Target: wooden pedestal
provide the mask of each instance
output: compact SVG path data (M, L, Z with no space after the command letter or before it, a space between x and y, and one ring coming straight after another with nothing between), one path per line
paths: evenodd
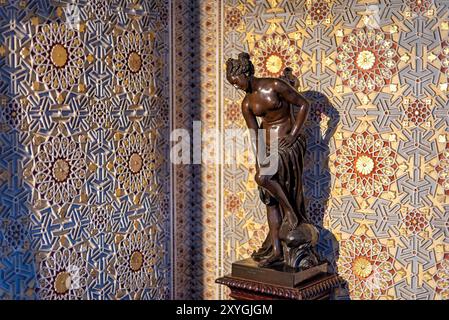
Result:
M235 277L230 275L222 277L216 280L216 283L223 284L230 288L231 292L230 296L235 299L240 300L328 300L336 287L341 283L341 278L337 275L324 273L297 285L294 287L289 287L264 283Z

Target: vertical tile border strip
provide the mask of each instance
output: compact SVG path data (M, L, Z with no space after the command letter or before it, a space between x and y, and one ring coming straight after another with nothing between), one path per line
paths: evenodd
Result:
M211 164L205 163L202 164L202 196L203 202L201 208L202 212L203 232L201 236L202 254L202 259L201 263L203 267L201 279L197 279L202 287L202 292L194 298L213 299L217 299L217 287L215 280L218 273L217 255L219 251L217 246L219 243L217 236L219 233L217 226L220 220L218 214L220 209L218 199L220 199L219 178L219 173L220 167L219 162L221 158L220 122L219 101L220 93L218 77L220 73L217 65L219 60L218 49L220 45L218 35L219 33L220 1L207 0L201 3L201 47L205 50L201 52L201 72L211 75L201 80L201 117L203 128L215 130L216 135L212 140L205 139L206 142L212 143L215 148L215 163ZM216 114L211 120L210 114Z
M217 107L218 111L217 114L219 118L219 132L223 133L223 98L222 94L223 76L222 68L223 62L223 10L223 0L218 1L217 37L218 41L217 46L217 81L218 85L217 96ZM223 245L222 241L223 229L223 194L222 190L224 190L223 181L223 168L224 154L223 149L224 143L222 134L220 137L220 143L219 148L220 162L218 166L218 179L219 189L218 187L219 203L217 213L218 214L217 219L218 228L217 233L218 238L217 241L217 256L218 260L217 263L218 277L223 276ZM223 289L220 285L217 290L217 299L223 299Z
M203 293L204 265L204 253L200 251L205 233L193 234L196 224L205 225L200 219L204 216L203 204L204 200L200 192L196 193L194 184L202 181L200 176L195 177L194 172L198 170L193 164L173 164L173 194L174 218L173 227L176 232L174 233L173 256L174 264L173 268L174 276L174 299L197 299L202 297ZM196 95L201 93L201 78L196 78L192 70L192 64L195 63L196 72L201 73L201 54L191 54L200 49L195 43L202 40L197 35L201 30L199 23L192 23L191 18L201 18L196 16L200 7L197 1L187 0L172 0L172 35L173 39L172 48L173 59L172 63L173 75L173 82L172 129L185 129L192 135L192 122L198 114L192 114L196 107L201 106L201 102ZM193 96L197 97L192 101Z
M174 230L175 232L176 214L175 205L176 197L174 164L170 162L170 193L169 197L170 199L169 203L170 217L170 246L171 250L170 257L170 298L173 299L176 297L175 274L174 270L175 268L176 244ZM173 22L174 12L173 1L169 0L168 7L169 5L169 21L168 25L169 37L169 133L170 135L174 128L174 115L173 117L175 103L174 94L174 83L175 79L174 74L175 59L174 40L174 26ZM169 152L168 152L170 158L172 143L168 137Z
M174 299L181 299L185 297L184 295L187 288L185 288L185 281L181 281L185 270L181 270L180 262L186 256L180 257L180 250L185 244L180 239L179 230L184 232L179 221L180 217L180 212L178 212L179 202L184 202L184 181L180 181L178 173L184 170L184 166L171 164L172 174L172 180L173 186L172 190L173 224L173 229L179 232L173 234L173 264L172 268L173 272L173 293L172 295ZM171 55L172 59L171 63L172 73L172 105L170 106L172 119L171 126L171 130L177 129L178 127L182 127L182 120L177 115L184 113L183 106L178 100L178 96L183 94L179 88L182 86L183 78L178 71L178 63L183 63L183 60L177 61L176 55L179 50L183 50L182 36L177 35L178 25L183 23L183 13L182 15L183 3L179 0L172 0L171 3L171 35L172 39L171 48ZM170 148L174 144L170 142Z

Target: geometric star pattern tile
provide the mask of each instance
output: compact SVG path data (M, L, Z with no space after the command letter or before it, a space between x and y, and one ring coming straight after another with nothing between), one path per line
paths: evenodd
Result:
M169 169L163 162L168 153L168 96L168 21L167 17L168 1L116 1L94 0L56 1L37 0L33 1L8 1L0 3L0 114L1 118L0 145L0 299L168 299L171 285L169 250L170 238L170 213L167 198L170 190Z

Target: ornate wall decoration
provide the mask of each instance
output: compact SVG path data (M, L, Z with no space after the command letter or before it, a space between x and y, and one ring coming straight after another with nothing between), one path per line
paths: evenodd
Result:
M383 140L379 135L370 133L366 131L360 134L354 134L343 142L341 146L336 153L336 160L335 164L336 170L336 176L341 182L342 188L346 189L354 195L365 197L377 196L381 193L389 190L390 186L395 179L395 175L397 167L396 154L392 149L390 142Z
M448 285L449 277L449 254L446 253L444 256L442 261L437 264L437 272L434 276L433 279L435 280L436 284L436 290L442 297L443 298L447 300L449 297L448 289L449 289Z
M245 25L243 19L244 12L245 8L242 4L237 6L229 6L229 7L225 9L225 21L228 27L233 29L234 30L244 31L245 27Z
M171 295L172 280L170 274L170 168L164 162L168 159L169 97L169 64L168 1L65 1L32 0L1 2L0 7L0 118L0 180L0 299L168 299Z
M385 86L389 84L392 77L397 71L397 63L399 59L397 48L397 44L393 42L390 35L379 30L363 28L354 30L348 35L343 38L343 42L337 49L337 74L342 78L343 84L351 87L354 91L368 93L374 91L379 91Z
M120 242L118 250L117 265L118 282L121 288L125 288L136 295L138 291L140 291L150 287L155 287L158 285L157 276L154 272L161 255L161 246L155 242L158 240L154 238L154 231L152 235L145 232L135 232L130 234L129 234Z
M90 104L91 104L88 120L89 125L91 129L100 128L111 128L113 119L112 116L112 105L110 99L102 99L100 100L91 100Z
M369 299L378 298L385 294L393 282L394 274L393 259L389 255L387 249L378 240L368 238L363 235L359 237L352 237L341 242L340 249L339 274L348 281L352 289L353 297L357 299Z
M254 62L255 69L259 76L264 77L279 77L284 69L284 68L288 67L292 68L295 75L298 74L299 69L301 66L301 53L295 40L290 38L284 34L269 34L271 35L266 35L256 42L252 53Z
M121 34L117 35L114 41L113 66L119 87L120 86L133 95L142 93L147 89L147 93L154 92L152 73L152 59L153 55L152 51L151 34L141 34L140 32L132 30L134 31L126 31Z
M151 183L153 177L153 173L156 168L155 154L152 148L148 137L141 133L136 131L132 131L123 135L116 133L117 145L115 159L113 163L118 183L118 189L116 189L116 195L119 196L125 193L133 196L135 202L139 202L138 197Z
M427 99L425 101L417 100L410 103L407 99L404 103L406 108L406 116L408 121L413 125L418 126L422 124L425 124L428 120L430 116L431 112L430 108L431 100Z
M73 199L80 196L87 177L87 166L86 157L83 150L80 146L79 142L70 137L57 136L55 137L50 137L47 141L40 145L35 160L33 175L33 179L35 183L35 187L41 198L47 201L51 204L61 205L69 202Z
M4 242L4 246L9 248L7 250L11 250L23 249L26 242L27 232L23 225L23 221L5 221L3 226L4 230L4 236L3 234Z
M1 114L2 124L7 126L7 129L19 129L19 130L23 127L24 121L26 117L27 105L28 105L26 99L9 99L6 105L2 105Z
M446 40L441 43L441 47L442 49L438 57L441 63L441 67L440 69L442 73L447 77L445 78L449 78L449 44Z
M305 21L309 24L316 23L329 23L330 21L331 9L333 4L331 0L319 0L315 1L311 0L306 0L306 10L309 18Z
M410 10L414 13L419 14L423 14L427 12L431 7L433 2L432 0L407 0L406 3L406 4Z
M101 205L99 206L94 206L88 209L89 213L88 214L91 222L89 226L91 235L104 233L108 233L112 231L118 232L113 226L112 212L113 208L111 205Z
M243 50L252 53L257 71L266 75L277 75L285 65L293 68L300 81L300 88L312 101L315 113L305 128L308 138L306 193L313 220L320 229L320 251L348 280L350 298L396 299L447 298L444 273L449 243L447 169L447 38L449 30L445 1L399 2L380 0L374 4L356 0L310 1L201 1L196 5L189 1L175 1L170 8L167 1L112 2L108 1L69 1L79 7L79 21L68 29L69 21L75 20L65 1L32 0L0 4L0 103L1 107L0 156L0 298L86 298L90 299L167 298L171 293L178 298L223 298L227 293L213 281L230 270L231 262L246 257L264 238L265 211L258 197L248 153L240 156L245 160L236 165L170 166L163 160L168 159L169 97L169 64L168 17L172 14L173 86L173 128L191 128L192 120L202 119L204 128L246 128L235 116L242 97L223 80L223 61ZM55 198L37 191L36 174L63 181L84 158L86 175L74 199ZM151 182L132 189L117 180L120 175L144 180L139 157L118 150L133 133L149 143L141 160L153 163ZM79 133L85 141L76 141L80 155L69 161L45 155L45 143L64 136L76 140ZM75 276L55 257L68 251L74 266L87 272L74 287ZM170 279L170 205L175 209L174 279ZM349 149L349 139L365 135L385 146L375 152L364 143ZM132 235L149 233L162 244L162 248L146 248ZM356 187L349 189L338 160L359 179ZM119 252L124 277L114 269ZM152 270L148 278L139 277L144 267ZM169 196L170 170L173 174L173 194ZM146 264L146 257L158 256L155 263ZM344 156L340 149L345 144L351 152ZM59 165L38 165L51 159ZM137 279L140 286L132 286L128 279ZM156 224L156 236L147 230ZM121 156L123 166L114 163ZM214 138L208 137L206 143L213 144Z
M446 146L444 150L439 154L439 160L438 165L436 169L438 173L438 182L442 187L444 190L445 194L449 194L449 144L446 144Z
M93 16L97 19L103 21L107 20L111 15L111 1L99 0L92 0L87 2L87 9L90 16Z
M46 259L42 261L39 269L40 271L38 276L40 297L43 299L60 300L78 300L84 298L88 283L88 277L87 262L84 254L73 249L62 248L50 254Z
M34 69L38 76L39 81L45 84L48 88L58 90L71 90L75 84L77 84L83 71L84 62L84 45L82 40L79 35L79 32L69 27L63 23L51 23L38 26L37 31L32 40L31 57Z

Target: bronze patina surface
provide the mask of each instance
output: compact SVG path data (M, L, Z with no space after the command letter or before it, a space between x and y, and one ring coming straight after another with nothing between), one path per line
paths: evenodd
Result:
M258 263L251 258L249 258L233 263L231 276L238 278L255 281L292 288L305 281L327 272L328 268L328 263L323 263L305 270L300 270L288 266L284 264L280 264L275 266L262 268L258 266Z
M257 261L259 267L270 267L278 265L284 265L303 270L317 266L321 264L315 250L318 239L318 231L312 223L306 210L303 188L304 155L306 151L306 140L303 131L303 126L309 112L309 103L297 89L299 81L292 73L291 68L284 68L281 78L259 78L255 76L255 70L248 53L240 53L237 59L229 58L226 64L226 78L236 89L244 91L245 95L242 102L242 115L252 136L252 144L255 148L256 160L256 168L255 180L258 185L261 199L266 206L269 232L261 247L253 253L252 258ZM276 169L270 170L272 162L277 164ZM298 112L294 116L293 107L297 108ZM263 136L259 138L261 132ZM265 161L270 159L275 161Z

